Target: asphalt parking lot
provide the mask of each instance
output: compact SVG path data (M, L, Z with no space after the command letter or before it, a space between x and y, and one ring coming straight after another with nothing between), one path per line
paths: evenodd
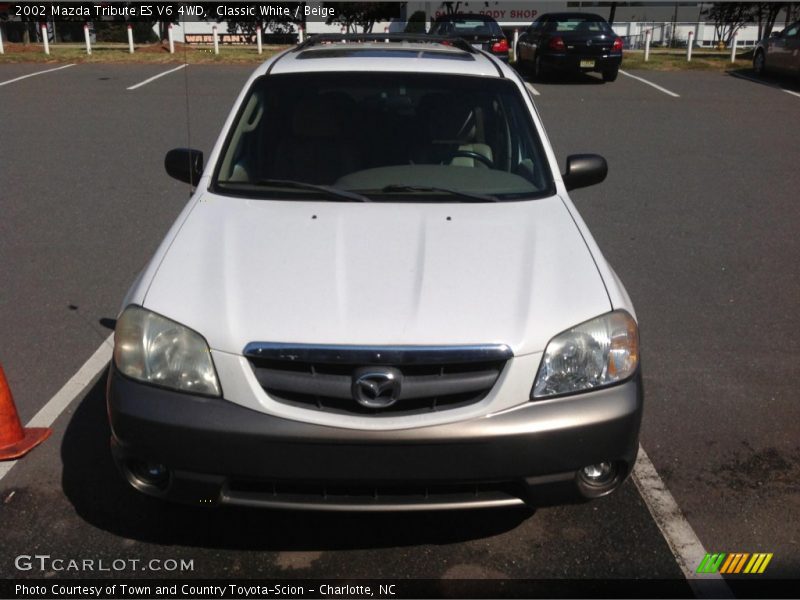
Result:
M573 192L572 198L632 297L641 325L646 409L640 442L703 548L709 552L773 552L765 578L797 578L800 568L800 413L795 390L799 373L800 213L797 176L800 153L800 94L782 80L755 81L716 72L642 72L624 74L608 85L591 76L532 83L536 101L560 162L570 153L595 152L606 156L611 170L605 184ZM587 504L520 511L402 515L330 515L226 509L212 511L161 504L134 493L119 478L109 457L103 373L75 388L79 395L56 417L53 437L9 471L0 469L0 578L87 576L15 568L15 558L22 554L72 558L193 559L193 573L110 573L115 576L350 578L406 578L661 579L671 581L668 595L691 595L680 564L638 488L630 480L613 496ZM174 66L83 64L5 83L48 68L41 65L0 65L0 102L4 116L0 140L0 361L7 375L23 422L29 421L108 339L124 293L156 248L188 197L188 188L165 175L162 158L170 147L191 146L208 152L252 66L190 65L132 90L128 89ZM760 594L732 575L730 589Z

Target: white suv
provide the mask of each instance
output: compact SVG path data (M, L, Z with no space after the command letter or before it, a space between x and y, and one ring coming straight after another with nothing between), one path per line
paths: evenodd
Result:
M200 505L225 504L335 510L406 510L543 504L604 495L619 486L634 466L642 408L637 324L629 298L568 197L567 190L604 180L606 161L595 155L572 155L562 176L535 107L521 77L500 60L457 39L385 36L318 36L267 61L248 80L204 168L202 153L184 148L167 153L166 171L197 189L126 298L118 320L107 394L114 456L124 476L138 491Z

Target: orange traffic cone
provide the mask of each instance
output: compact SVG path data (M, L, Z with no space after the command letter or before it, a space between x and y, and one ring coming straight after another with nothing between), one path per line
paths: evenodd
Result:
M49 428L23 428L20 421L6 377L0 364L0 461L17 459L23 456L50 436L53 431Z

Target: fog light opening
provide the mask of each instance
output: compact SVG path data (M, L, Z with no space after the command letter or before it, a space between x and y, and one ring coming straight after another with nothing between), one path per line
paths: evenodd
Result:
M581 471L581 475L585 482L591 485L603 485L613 480L616 474L616 470L613 464L609 462L601 462L583 468Z
M141 485L155 488L159 490L166 490L170 479L170 470L164 465L157 462L134 459L129 461L127 466L131 476Z
M604 461L595 464L589 465L581 469L577 473L577 482L581 492L586 498L594 498L608 494L616 488L622 481L620 466L616 462Z

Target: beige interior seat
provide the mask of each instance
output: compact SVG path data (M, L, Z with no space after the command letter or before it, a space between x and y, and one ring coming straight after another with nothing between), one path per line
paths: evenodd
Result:
M491 147L488 144L480 143L461 144L458 149L460 151L468 151L477 153L486 157L489 161L493 162L493 155ZM465 156L455 156L450 162L449 164L454 166L477 167L489 168L488 165L479 159Z
M417 150L414 162L426 164L444 164L467 167L490 168L486 163L477 158L466 156L458 156L457 152L473 152L487 158L492 163L494 159L492 148L483 141L483 121L480 107L454 95L435 94L424 98L420 110L425 129L425 143Z

